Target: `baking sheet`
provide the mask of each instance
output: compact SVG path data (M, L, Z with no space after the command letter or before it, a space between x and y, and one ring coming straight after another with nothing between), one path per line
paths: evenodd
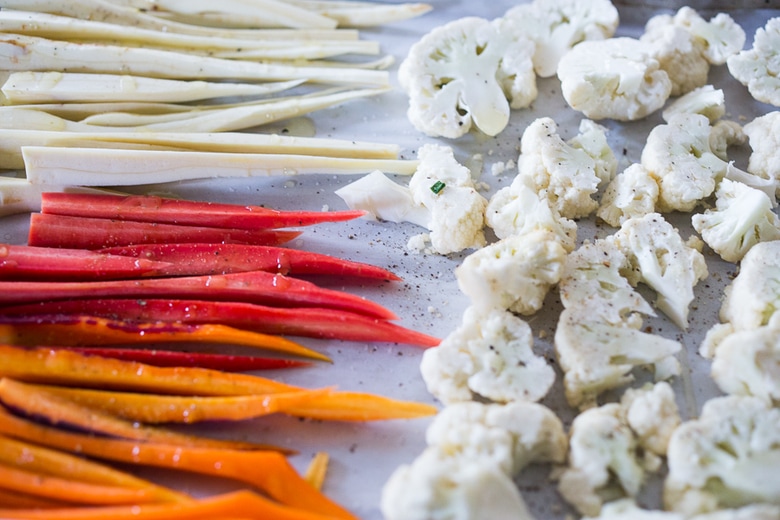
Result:
M300 450L290 461L302 471L317 451L327 451L332 459L324 491L365 520L380 520L379 501L382 485L398 465L411 462L425 447L424 432L430 420L398 421L367 424L321 423L281 417L270 417L238 424L211 424L197 429L212 436L272 442ZM344 284L343 280L325 280L326 284L366 296L398 312L404 326L443 337L458 325L468 301L457 289L453 271L465 255L435 256L407 251L407 238L424 231L412 225L375 222L362 220L307 229L291 246L385 266L403 277L403 282ZM532 108L513 112L509 127L495 139L471 134L455 142L428 138L416 131L406 119L406 98L399 89L376 98L360 100L281 125L288 133L401 144L404 157L413 158L419 146L433 141L453 145L458 160L470 166L490 188L485 196L510 183L515 170L493 175L491 165L517 160L520 137L527 124L539 116L552 116L565 140L575 135L582 116L566 107L556 78L539 79L539 97ZM419 373L420 350L413 347L301 339L302 343L331 355L335 363L273 374L286 382L313 387L336 385L343 389L373 392L397 398L436 403L426 390ZM135 192L151 191L194 199L246 204L262 204L281 209L344 209L344 203L332 192L358 177L308 175L291 178L224 179L133 188ZM681 340L686 350L680 354L684 376L673 381L684 418L695 416L705 399L720 393L708 376L709 364L695 353L705 332L716 320L722 291L737 267L708 254L709 278L698 285L688 331L681 331L663 317L645 321L657 334ZM434 10L421 18L361 32L364 38L380 41L384 51L397 57L391 80L396 85L395 70L411 44L434 27L468 14L491 18L501 15L516 2L482 2L433 0ZM549 466L529 467L516 481L537 519L560 519L570 512L548 480ZM619 161L618 172L638 160L648 131L662 121L659 112L642 121L630 123L599 122L610 129L608 139ZM743 87L730 77L725 66L711 69L710 82L726 92L727 118L744 123L774 108L754 101ZM536 352L553 360L552 336L560 307L556 294L550 294L542 311L528 320L536 335ZM234 488L227 482L143 469L140 474L200 495ZM621 24L617 35L638 36L645 21L663 9L620 5ZM751 46L754 30L780 11L767 9L730 11L748 34L747 46ZM0 237L6 242L25 243L27 215L0 219ZM568 427L574 414L564 401L560 373L555 386L543 403L558 413ZM591 221L580 221L579 240L604 236L615 230ZM640 500L645 507L660 507L659 478L650 480ZM668 216L685 237L691 233L690 215ZM737 167L746 168L747 148L733 151ZM707 18L715 13L700 11Z

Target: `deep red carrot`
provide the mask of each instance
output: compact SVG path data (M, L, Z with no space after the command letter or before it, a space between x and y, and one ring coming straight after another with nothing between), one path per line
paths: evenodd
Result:
M187 243L183 244L144 244L102 249L101 252L169 263L164 272L165 275L185 276L234 273L258 270L293 275L317 275L359 277L375 279L396 281L400 279L396 274L374 265L346 260L328 255L280 247L242 244L222 244Z
M107 194L94 194L58 193L48 192L41 195L41 212L50 214L145 222L166 223L184 225L253 230L305 226L356 219L364 215L364 211L354 210L327 212L303 211L280 211L253 205L246 205L193 201L142 195L119 196Z
M367 299L341 291L322 288L313 283L263 271L178 278L156 278L137 280L122 280L83 282L0 281L0 306L44 301L86 298L184 298L219 301L233 301L285 307L317 307L348 311L382 319L397 319L396 315L388 309Z
M131 278L163 274L173 265L169 263L142 258L129 258L125 255L113 255L78 249L65 249L4 244L0 244L0 279L89 280Z
M0 313L0 343L23 346L44 346L48 345L69 346L118 345L176 343L211 343L236 345L325 361L331 361L328 357L281 336L263 334L215 324L187 324L171 322L138 322L83 315L23 315L11 316Z
M52 346L48 348L61 348L84 354L142 363L159 367L195 367L230 372L283 369L305 366L310 364L302 361L277 358L271 358L255 356L219 354L208 353L176 351L170 350L90 347L57 347Z
M30 219L30 228L28 236L28 245L43 247L57 247L81 249L96 249L133 244L152 243L238 243L268 245L278 245L289 241L300 235L300 231L272 230L244 230L151 223L33 213Z
M8 306L2 309L3 314L10 316L27 316L49 314L94 315L108 318L144 321L167 321L197 324L215 323L264 333L356 341L401 343L426 347L438 345L440 339L402 327L390 322L345 311L316 308L277 308L238 302L219 302L199 300L139 299L79 299Z

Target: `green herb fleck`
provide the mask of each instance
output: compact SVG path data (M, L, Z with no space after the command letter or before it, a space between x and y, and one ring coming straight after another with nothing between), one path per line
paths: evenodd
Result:
M430 188L433 193L435 194L439 194L445 187L446 186L444 182L440 181L436 181Z

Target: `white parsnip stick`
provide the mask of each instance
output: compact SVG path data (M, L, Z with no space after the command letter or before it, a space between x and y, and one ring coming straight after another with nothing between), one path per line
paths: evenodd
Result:
M41 211L41 192L65 192L82 193L86 192L97 193L104 193L108 191L100 189L69 186L59 186L34 184L24 178L12 177L0 175L0 217L17 214Z
M303 80L257 84L243 83L174 80L125 75L48 72L13 72L8 78L1 89L7 101L13 104L32 103L112 102L124 101L179 103L233 96L265 96L293 88L301 84Z
M366 174L376 170L393 174L412 175L419 163L414 160L396 160L337 158L301 155L228 153L176 151L100 149L32 146L22 148L27 178L33 183L51 185L116 186L143 185L211 178L268 176L292 176L304 174L324 174L335 175Z
M136 8L113 3L105 0L71 0L60 2L54 2L50 0L0 0L0 8L56 14L81 19L87 19L162 31L213 37L253 39L291 40L304 39L346 39L355 40L359 38L359 32L349 29L225 29L180 23L151 15Z
M121 44L134 47L143 46L206 55L215 55L228 52L237 57L245 55L258 59L292 60L297 59L320 59L349 54L378 55L380 50L378 42L366 40L280 40L241 39L182 34L89 20L82 20L66 16L44 13L10 10L1 10L0 15L0 32L19 34L66 41Z
M420 16L432 10L432 5L420 3L384 4L365 2L351 2L311 0L288 0L290 4L314 11L337 21L339 27L371 27L406 20Z
M385 71L320 67L297 67L292 65L259 63L197 56L162 50L82 43L74 43L20 35L0 34L0 69L12 71L40 71L118 73L177 79L230 79L254 81L277 81L303 79L311 82L379 87L389 85L389 74Z

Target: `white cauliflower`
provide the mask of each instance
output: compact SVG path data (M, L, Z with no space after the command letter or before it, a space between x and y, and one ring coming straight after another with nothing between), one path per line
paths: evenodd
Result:
M576 146L566 142L560 137L556 123L550 117L543 117L535 120L526 128L521 139L521 153L518 159L518 175L526 179L528 184L538 192L544 190L552 206L563 217L574 219L587 216L598 208L598 202L592 198L602 180L600 174L611 178L612 174L605 173L602 155L610 155L610 151L605 152L603 145L596 146L593 152L600 159L599 166L587 148L582 145L582 141L578 141ZM606 141L603 127L591 127L585 126L586 131L602 134L598 139Z
M646 24L645 31L640 40L653 46L653 57L658 60L662 69L666 71L672 83L671 96L680 96L706 84L710 65L723 65L728 57L741 51L747 37L741 27L727 14L720 13L709 21L704 20L694 9L686 6L679 9L675 15L664 14L653 16Z
M429 392L445 404L472 400L477 396L497 402L526 401L538 401L546 395L555 380L555 373L543 357L536 356L533 351L533 336L530 326L523 320L504 310L482 310L470 306L464 313L461 325L442 340L439 346L424 351L420 367L421 373Z
M634 163L613 178L605 190L600 202L600 206L596 212L597 216L613 227L618 227L628 219L641 217L654 212L659 195L659 188L657 182L641 164Z
M577 135L566 142L573 147L585 151L595 162L595 173L599 180L599 186L604 185L610 182L616 174L618 161L609 145L607 138L607 129L603 126L596 123L588 119L584 119L580 121Z
M584 515L598 515L603 502L618 496L635 496L641 488L644 478L644 469L637 459L637 441L625 418L624 410L619 404L613 403L584 411L575 418L572 424L570 433L568 465L560 477L558 489L564 499Z
M438 447L429 447L410 464L399 466L383 487L380 505L385 520L472 520L478 518L489 518L493 520L534 520L531 515L514 481L491 460L479 458L467 460L451 456Z
M758 243L780 239L780 219L772 210L772 201L764 192L741 183L722 179L716 193L716 206L692 217L692 225L701 236L705 243L728 262L739 262L750 249Z
M642 321L641 314L654 315L653 309L631 285L620 272L628 267L628 259L614 244L612 240L602 239L591 243L587 242L567 256L559 286L561 301L565 308L586 309L592 319L615 325L629 325L639 327Z
M486 200L477 190L468 168L458 163L450 147L432 144L420 146L418 153L419 164L407 187L401 186L377 171L339 189L335 193L344 200L351 209L363 209L376 218L397 222L406 221L428 228L433 251L441 255L484 246L486 242L484 235Z
M592 119L613 119L621 121L638 120L661 108L669 97L672 86L667 74L651 55L652 47L632 38L621 37L602 40L583 41L563 56L558 65L557 74L561 82L563 96L571 107Z
M559 60L568 50L585 40L600 40L613 36L617 28L619 20L618 11L609 0L535 0L530 3L515 6L506 12L505 17L515 20L522 27L523 33L529 36L535 43L536 47L533 59L535 71L540 77L549 77L555 75Z
M682 113L690 113L703 115L707 117L712 125L725 114L725 95L722 89L716 89L711 85L703 85L692 90L676 99L672 102L663 110L662 115L663 119L668 123L675 115Z
M625 498L604 504L598 517L589 517L584 520L776 520L780 519L780 507L762 504L752 505L736 509L727 509L688 517L676 512L657 510L649 510L640 508L632 498Z
M471 520L479 518L525 520L533 520L511 477L530 464L538 462L562 462L566 456L568 441L561 422L555 414L544 406L532 403L520 402L504 405L468 402L446 406L435 418L426 432L427 449L410 464L399 467L384 486L381 501L381 508L386 520L428 520L433 518L445 520Z
M561 463L565 461L568 447L568 439L560 419L548 408L539 404L520 401L507 404L485 404L471 401L448 405L436 416L426 432L426 441L429 446L436 446L451 456L470 459L483 458L490 459L508 475L517 475L528 465L534 463Z
M525 108L537 97L536 78L533 68L534 43L523 34L510 19L491 21L476 17L466 17L448 23L434 29L413 45L408 54L399 67L398 76L399 83L409 97L408 119L418 130L428 135L456 138L468 132L473 125L486 135L495 136L505 128L509 120L510 108Z
M665 456L671 435L681 421L680 416L673 389L667 382L662 381L653 385L647 384L638 389L627 389L621 399L621 405L625 411L627 423L636 436L639 444L642 448L658 456Z
M548 292L561 278L564 263L567 253L554 234L543 230L535 230L523 235L511 236L493 243L467 256L455 270L456 277L460 290L470 298L473 306L489 309L495 308L525 315L533 314L540 309Z
M631 267L623 272L633 285L643 282L657 292L655 306L665 314L682 329L686 329L689 306L694 298L694 288L699 281L707 277L708 271L705 260L701 252L685 243L677 230L658 213L651 213L644 216L626 220L613 237L616 245L626 255Z
M754 397L728 396L715 398L706 402L699 418L682 423L673 433L668 447L668 475L664 485L664 502L666 508L688 515L706 513L722 508L742 507L752 503L780 504L780 438L780 408L773 408L767 401Z
M734 330L750 330L769 324L770 320L780 308L780 240L757 243L743 257L737 277L725 288L723 301L720 310L720 318L722 322L730 324Z
M747 140L747 136L739 123L727 120L719 120L713 124L710 134L709 142L711 150L714 154L724 161L728 161L728 148L733 145L743 145ZM732 167L727 171L727 177L737 181L741 175L748 183L760 188L760 176L752 175Z
M780 402L780 314L774 314L768 325L752 329L734 331L718 341L714 351L714 357L711 367L711 376L723 392L728 394L756 396L777 406Z
M744 125L743 130L749 141L752 152L749 158L747 171L760 177L777 181L780 188L780 111L774 111L759 117Z
M533 231L542 230L553 233L567 252L576 248L577 224L572 220L561 216L559 212L552 206L546 190L537 191L524 176L517 175L510 186L498 190L490 199L486 208L486 222L498 238L503 239L513 236L523 236Z
M732 76L748 88L749 93L757 100L780 107L780 79L777 72L777 64L780 53L780 16L768 20L764 27L758 28L755 33L752 48L744 50L728 58L727 63L728 69Z
M588 317L595 310L585 307L573 309L566 309L561 313L555 335L555 349L559 364L564 373L564 389L567 400L572 407L586 408L595 404L597 396L607 390L626 385L634 379L631 372L635 367L646 366L653 367L656 380L663 380L679 374L680 366L675 356L682 348L679 342L639 330L641 323L617 325Z

